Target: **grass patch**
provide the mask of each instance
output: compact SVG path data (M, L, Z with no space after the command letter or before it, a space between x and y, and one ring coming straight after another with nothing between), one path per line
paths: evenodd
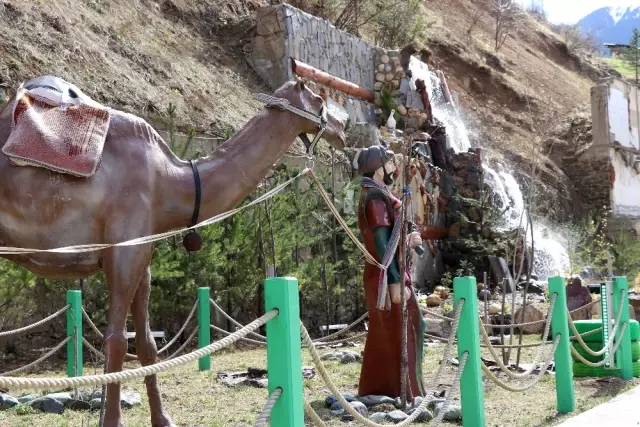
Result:
M635 78L636 75L635 70L630 64L626 62L621 59L615 58L602 58L602 60L617 71L621 73L624 77L631 78Z
M211 371L199 373L196 362L159 375L160 387L166 409L178 426L236 427L253 425L268 396L267 390L244 386L230 388L218 382L215 375L220 371L241 370L249 367L266 368L266 352L262 349L224 351L213 355ZM552 376L545 376L534 388L526 392L517 394L505 391L486 379L484 384L486 421L487 425L518 427L556 425L569 417L556 415L555 383ZM98 425L99 411L75 411L67 410L61 415L44 414L21 409L17 410L0 411L0 427L47 427L56 426L79 427L93 427ZM577 413L587 410L640 383L637 379L627 382L615 378L607 379L579 379L575 381ZM333 427L350 425L331 415L330 411L324 407L324 400L330 392L318 375L312 379L304 380L304 392L307 399L329 426ZM343 364L328 361L326 365L334 382L342 392L356 394L360 372L360 364ZM129 427L148 426L150 421L148 402L141 379L123 384L123 390L140 392L143 404L130 410L123 410L123 422ZM425 350L425 379L428 387L432 386L432 379L444 349L443 344L428 344ZM523 350L522 359L525 363L533 361L536 348ZM64 376L64 370L27 375L31 377ZM446 387L453 379L454 371L447 371L441 382ZM102 372L101 366L86 366L85 371L86 375ZM33 394L34 390L10 390L15 395ZM302 364L312 366L311 358L305 350ZM527 336L525 342L535 342L539 336ZM483 357L488 360L491 356L483 349ZM351 350L361 351L361 346ZM515 361L515 351L510 358ZM458 425L446 422L442 425ZM128 364L129 369L136 364Z

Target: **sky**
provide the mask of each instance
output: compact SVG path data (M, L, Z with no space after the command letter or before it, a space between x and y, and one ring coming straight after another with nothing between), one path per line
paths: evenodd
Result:
M545 9L549 20L553 23L563 23L572 24L576 23L582 18L592 12L600 8L608 6L616 7L619 6L628 6L635 5L637 7L639 2L631 0L542 0ZM529 6L532 0L517 0L525 6ZM538 4L541 0L536 1Z

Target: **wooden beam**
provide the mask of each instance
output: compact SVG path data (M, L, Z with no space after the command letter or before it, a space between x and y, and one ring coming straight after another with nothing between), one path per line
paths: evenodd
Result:
M301 77L309 79L318 83L332 88L357 98L370 102L374 102L374 92L366 89L360 86L345 80L341 79L311 66L303 62L291 58L292 69L293 73Z

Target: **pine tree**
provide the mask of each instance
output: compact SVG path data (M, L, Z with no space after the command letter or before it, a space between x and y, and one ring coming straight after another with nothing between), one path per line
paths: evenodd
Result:
M630 65L635 72L635 82L638 83L639 82L640 62L640 31L637 27L633 31L632 37L629 44L629 48L624 50L624 61Z

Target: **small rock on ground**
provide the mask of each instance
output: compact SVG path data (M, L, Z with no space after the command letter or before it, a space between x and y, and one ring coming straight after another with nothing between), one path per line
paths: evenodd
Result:
M20 404L27 404L32 401L40 397L39 395L33 394L29 394L31 395L27 395L20 397L17 398L17 399Z
M386 415L386 420L396 423L397 423L401 422L407 418L408 418L408 415L404 412L400 410L396 410L391 412Z
M133 408L133 407L141 404L141 398L139 393L131 392L124 392L121 396L121 407L126 408L124 409L129 409Z
M350 406L356 410L359 413L365 417L368 417L368 410L366 406L362 403L358 401L353 401L355 402L349 402ZM350 414L349 413L345 413L342 417L343 422L344 421L353 421L354 417Z
M39 410L45 413L57 414L61 414L64 412L64 408L63 404L59 401L51 398L46 397L42 397L34 400L28 403L28 405L37 410Z
M422 423L427 422L433 419L433 415L429 410L425 409L421 409L420 415L413 421L416 423ZM419 409L415 408L412 408L407 414L410 416L417 410Z
M377 395L368 395L364 396L360 396L356 398L367 406L372 406L382 404L390 404L395 405L395 399L387 396Z
M72 397L70 393L66 392L62 392L58 393L52 393L45 396L46 397L57 400L58 401L64 405L69 401L73 398Z
M444 413L443 420L450 421L458 421L462 419L461 406L452 404L447 407L449 408L444 409ZM436 406L436 415L443 409L444 403L437 403Z
M388 415L384 412L374 412L369 418L370 420L374 422L379 423L383 422L386 418L386 415Z
M15 406L19 404L19 400L9 395L4 394L0 394L0 410L3 410L11 408Z

